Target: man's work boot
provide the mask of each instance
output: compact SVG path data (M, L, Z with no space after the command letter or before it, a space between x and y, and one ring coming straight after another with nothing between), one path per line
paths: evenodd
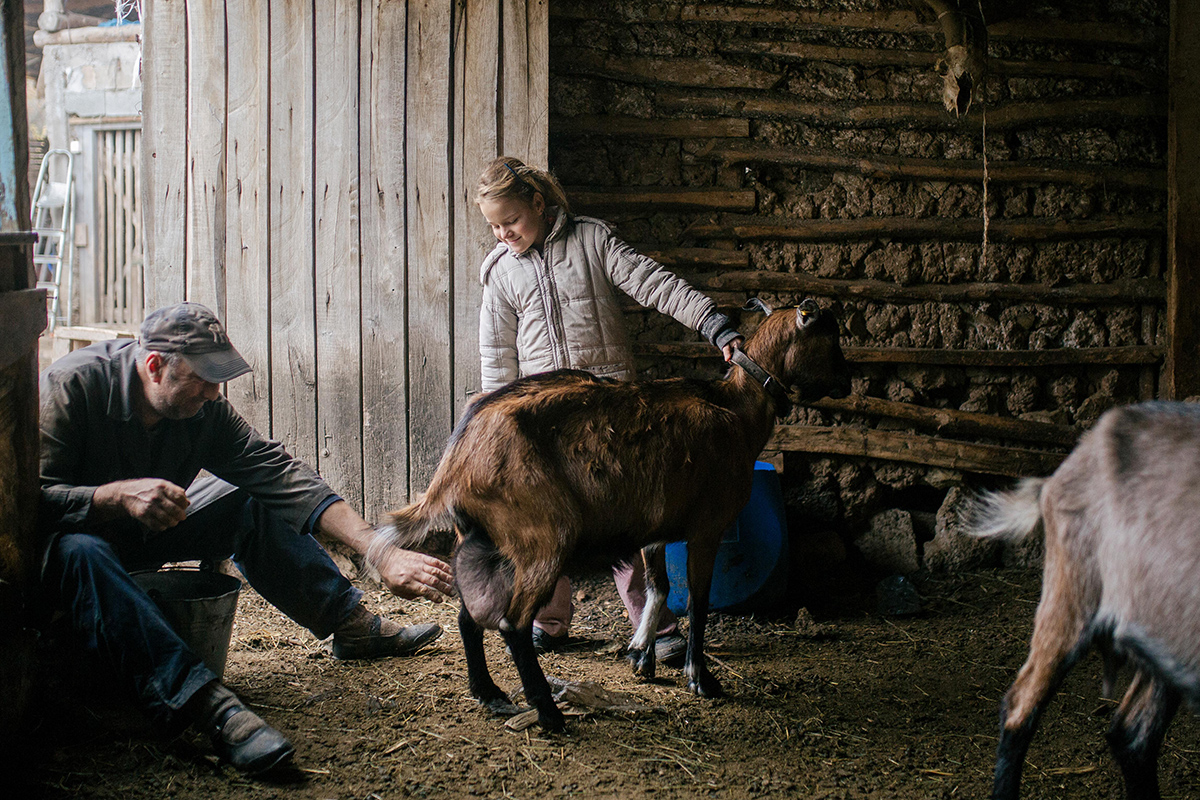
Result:
M401 626L395 622L370 613L364 606L359 605L334 633L332 648L334 657L347 660L411 655L427 644L437 639L442 633L441 627L434 622L409 626Z
M185 706L185 710L192 719L195 727L208 734L219 757L239 771L251 776L266 773L290 759L295 749L286 738L245 706L232 691L217 681L212 681L195 693Z

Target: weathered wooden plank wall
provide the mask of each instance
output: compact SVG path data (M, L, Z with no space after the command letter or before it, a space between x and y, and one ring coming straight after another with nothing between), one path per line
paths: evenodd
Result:
M147 231L146 295L148 309L188 298L204 302L223 314L232 337L256 372L230 383L227 395L249 420L317 467L337 490L370 519L424 487L458 412L478 387L478 267L492 240L472 200L482 165L509 146L544 164L548 114L547 6L544 0L308 0L302 3L259 0L147 0L144 131Z

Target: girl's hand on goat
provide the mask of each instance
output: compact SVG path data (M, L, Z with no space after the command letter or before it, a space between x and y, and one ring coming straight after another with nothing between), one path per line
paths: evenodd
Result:
M383 583L393 594L408 599L425 598L437 603L447 599L453 590L451 567L437 558L422 553L391 547L381 558L378 567Z
M740 349L744 343L744 338L738 337L721 347L725 362L731 362L734 349Z

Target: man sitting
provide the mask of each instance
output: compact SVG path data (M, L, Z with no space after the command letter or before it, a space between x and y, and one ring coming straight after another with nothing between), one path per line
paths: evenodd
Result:
M129 573L176 561L233 558L252 588L319 639L332 635L334 657L349 659L410 655L442 634L435 622L405 627L367 611L361 597L311 533L321 532L365 554L373 529L309 467L254 430L219 392L219 384L251 371L213 313L202 305L184 302L147 315L137 340L110 340L77 350L54 363L41 377L42 585L87 649L98 655L136 696L151 720L169 730L189 723L210 734L217 753L241 771L256 775L288 760L294 749L287 739L247 708L182 640ZM378 563L384 585L400 597L439 600L451 591L450 567L436 558L395 548Z

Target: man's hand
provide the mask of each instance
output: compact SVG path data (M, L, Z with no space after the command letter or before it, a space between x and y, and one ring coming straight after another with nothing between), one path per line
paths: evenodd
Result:
M391 547L375 566L379 570L382 582L394 594L407 599L423 597L439 603L452 593L452 576L449 565L433 556ZM364 555L368 552L374 537L374 529L353 509L345 501L339 500L328 507L317 520L317 527L320 532L338 540Z
M381 558L377 565L384 585L394 594L407 599L422 597L439 603L453 592L452 577L449 565L433 556L392 547Z
M112 482L97 487L93 495L93 507L103 519L112 519L125 514L156 532L163 531L184 521L189 502L184 489L168 481L155 478L145 478Z

